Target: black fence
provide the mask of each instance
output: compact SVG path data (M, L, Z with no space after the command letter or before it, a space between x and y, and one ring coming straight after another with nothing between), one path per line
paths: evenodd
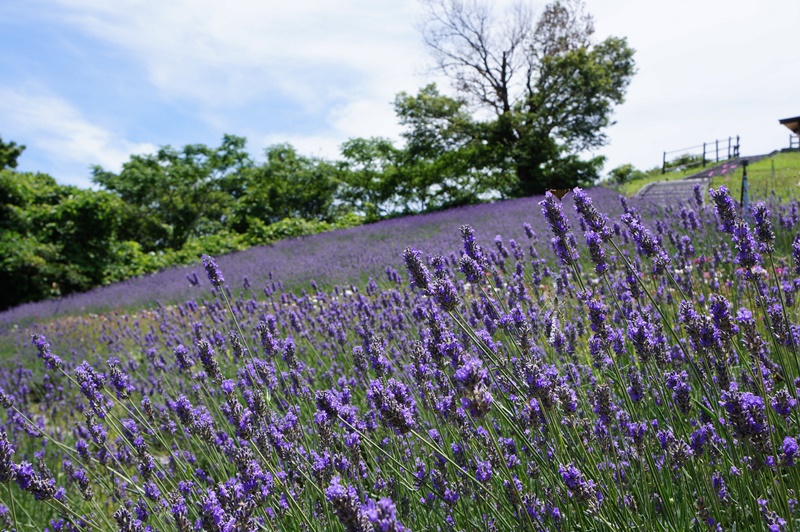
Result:
M669 151L663 152L662 167L662 174L666 173L667 170L676 171L682 170L696 166L699 167L704 167L711 162L717 162L739 157L739 135L725 139L719 139L709 142L705 142L700 145Z
M800 149L800 135L795 135L793 134L789 136L789 149Z

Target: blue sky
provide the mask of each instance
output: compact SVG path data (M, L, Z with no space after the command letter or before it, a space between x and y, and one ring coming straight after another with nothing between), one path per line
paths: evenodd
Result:
M400 131L391 104L399 91L414 92L433 80L448 90L447 81L429 72L430 61L415 25L423 11L417 0L296 0L292 2L229 0L2 0L0 10L0 137L26 145L19 170L48 172L61 183L89 186L92 164L116 171L131 154L150 152L165 144L177 147L197 142L217 147L225 133L248 137L248 151L258 159L268 145L288 141L304 154L336 158L340 144L351 137L383 136L397 139ZM797 0L672 0L668 2L625 0L586 0L587 11L594 16L598 39L609 35L626 36L636 52L637 71L624 104L617 108L607 146L597 151L608 158L606 170L628 161L643 169L660 164L662 151L677 149L732 135L741 134L743 154L765 153L788 145L788 132L777 119L800 115L800 59L796 41L800 4Z

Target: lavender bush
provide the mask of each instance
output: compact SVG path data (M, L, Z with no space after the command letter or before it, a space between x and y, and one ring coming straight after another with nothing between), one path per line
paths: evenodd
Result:
M800 270L796 207L758 204L743 214L722 187L668 209L611 201L606 193L576 191L563 204L553 196L473 210L470 225L456 225L458 212L349 230L332 240L306 239L307 249L330 245L327 261L296 255L278 261L280 246L230 258L204 257L203 275L178 273L191 292L185 302L137 312L67 317L7 331L5 344L16 346L0 372L0 520L7 529L159 531L174 530L607 530L628 527L646 530L795 530L800 523L797 506L800 368L796 303ZM256 257L272 252L267 269Z

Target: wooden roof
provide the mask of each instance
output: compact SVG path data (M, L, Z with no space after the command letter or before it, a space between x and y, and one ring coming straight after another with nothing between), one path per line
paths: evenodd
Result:
M779 120L780 123L790 129L794 133L800 135L800 116L795 117L783 119Z

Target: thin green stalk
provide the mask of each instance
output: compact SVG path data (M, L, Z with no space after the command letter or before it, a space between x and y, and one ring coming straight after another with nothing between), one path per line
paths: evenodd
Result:
M17 522L16 512L15 507L15 500L11 491L10 482L6 482L6 489L8 494L11 513L12 515L12 520L15 529L19 529Z

